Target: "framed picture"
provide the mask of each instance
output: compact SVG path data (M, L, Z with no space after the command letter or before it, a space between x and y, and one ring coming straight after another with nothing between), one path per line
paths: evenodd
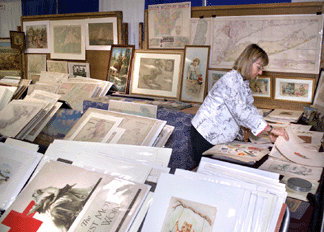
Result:
M60 20L58 21L50 21L50 25L51 41L50 45L51 59L58 59L81 60L85 60L85 29L84 20Z
M209 58L210 46L205 45L203 46L185 45L185 54L183 70L184 70L183 75L182 81L181 96L180 100L182 101L197 102L202 103L206 94L207 80L207 74Z
M50 72L69 73L68 72L68 62L66 61L59 61L51 60L47 60L47 71Z
M25 40L25 34L24 32L14 31L10 31L10 36L11 48L13 48L17 49L21 51L24 51L26 49Z
M166 51L148 50L136 50L134 58L134 66L132 78L131 83L131 88L130 93L135 94L155 96L170 98L179 98L180 81L181 73L182 62L183 52L179 51L165 50Z
M26 48L25 52L28 53L50 53L50 29L49 25L50 25L49 21L32 21L30 22L23 22L23 31L25 32L26 44Z
M117 17L109 17L105 18L85 19L86 33L86 49L89 50L109 50L111 49L111 45L116 44L118 44L118 38L117 21Z
M43 71L46 72L46 55L32 54L28 54L27 57L27 75L28 79L36 81L39 79L39 76Z
M291 101L304 102L311 103L313 98L314 86L314 79L309 78L305 79L301 78L275 78L275 100L284 100Z
M315 107L319 107L324 108L324 71L322 68L321 70L318 82L317 81L317 86L315 92L313 103L313 104Z
M208 70L208 71L208 92L212 89L213 85L225 74L228 72L224 71L210 70Z
M16 76L20 75L21 65L21 54L19 50L12 48L11 49L11 45L10 38L0 38L0 77L2 77L7 75Z
M90 78L90 72L89 63L84 63L68 62L68 66L69 70L70 78L74 78L78 76Z
M109 64L109 69L107 79L107 81L114 83L115 90L116 92L125 93L129 93L129 84L130 80L131 70L133 59L135 49L135 45L129 45L125 46L121 45L112 45L111 50Z
M271 81L271 77L258 77L258 79L252 80L250 82L250 87L254 97L260 97L271 98L271 88L272 84Z

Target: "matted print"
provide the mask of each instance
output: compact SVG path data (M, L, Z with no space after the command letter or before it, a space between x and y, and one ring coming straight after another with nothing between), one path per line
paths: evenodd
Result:
M182 61L182 52L178 52L166 51L162 52L149 50L151 51L135 51L134 63L134 67L133 72L131 83L131 94L138 94L156 96L172 98L179 98L179 91L181 71Z
M78 76L90 78L90 67L89 63L80 63L68 62L69 73L69 77L72 78L74 78Z
M86 49L89 50L109 50L111 49L111 45L116 44L118 44L117 17L110 17L106 18L99 18L87 19L85 20L86 32Z
M270 77L258 77L258 79L252 80L250 82L250 86L252 93L254 97L263 97L270 98L271 96L271 86L272 86Z
M223 75L227 73L226 71L209 70L208 73L208 93L211 90L214 85Z
M27 57L27 69L28 79L33 79L32 76L37 74L38 78L35 79L39 79L39 76L42 72L46 72L46 55L28 54Z
M132 65L134 52L135 50L135 46L133 45L124 46L122 45L112 45L111 49L108 74L107 81L114 83L115 90L116 92L125 93L129 93L129 88L131 72Z
M61 61L47 60L47 71L50 72L69 73L68 72L68 62L66 61Z
M187 45L185 47L184 70L182 82L181 95L181 101L198 102L202 103L206 94L207 80L207 72L209 60L209 54L210 46L195 46Z
M199 203L175 197L171 197L168 209L164 220L163 225L161 232L168 231L190 231L212 232L213 226L217 211L217 207L213 206L206 205Z
M58 59L81 60L85 60L85 29L84 20L62 20L58 21L50 21L51 45L51 59Z
M23 22L23 31L25 32L26 42L26 48L25 52L28 53L50 53L50 32L49 21L32 21L30 22Z
M308 78L309 79L295 78L275 78L275 99L278 100L296 101L299 102L307 102L311 103L313 98L314 84L314 79Z

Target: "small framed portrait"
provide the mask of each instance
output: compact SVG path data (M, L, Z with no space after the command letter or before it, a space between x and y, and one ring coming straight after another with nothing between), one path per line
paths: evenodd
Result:
M314 83L316 81L312 78L277 78L276 76L275 81L275 100L279 100L294 101L299 102L312 103L313 97L314 87Z
M202 103L207 92L207 74L209 59L210 46L205 45L201 46L187 45L185 47L184 63L183 70L184 70L182 79L181 96L180 101L195 102Z
M25 40L25 34L24 32L14 31L10 31L10 36L11 48L13 48L17 49L21 51L24 51L26 49Z
M272 84L271 81L271 77L258 77L258 79L252 80L250 82L250 87L254 97L258 97L271 98L271 88Z
M177 51L167 50L163 51L153 50L135 50L133 74L132 76L130 94L136 94L162 97L169 98L179 98L181 70L183 53L182 51Z
M112 44L111 49L109 64L109 68L108 72L107 81L114 83L115 91L116 92L129 94L129 88L131 72L132 65L135 48L135 46L133 45L126 45L128 46L120 45L113 45Z

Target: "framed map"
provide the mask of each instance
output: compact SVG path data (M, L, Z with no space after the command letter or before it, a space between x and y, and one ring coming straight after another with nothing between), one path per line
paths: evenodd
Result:
M26 41L26 53L50 53L50 39L49 41L50 36L49 21L32 21L30 22L23 22L23 29L25 33Z
M182 58L183 52L174 52L170 50L161 52L151 50L143 51L135 50L134 65L133 74L132 76L130 94L138 94L156 96L172 98L178 98L179 96L181 70L182 62Z
M81 60L85 60L85 29L84 20L62 20L58 21L50 21L51 45L51 59L58 59Z
M284 100L302 102L307 102L311 103L313 99L314 85L314 79L290 78L275 78L275 99L278 100Z
M50 72L69 73L68 72L68 62L66 61L59 61L51 60L47 60L47 71Z
M109 50L111 49L111 45L116 44L118 44L117 17L110 17L106 18L86 19L86 25L85 23L86 29L86 49L89 50Z
M271 16L245 16L219 17L213 18L213 31L211 35L211 49L210 68L220 68L231 69L235 61L246 46L252 43L256 43L267 52L269 59L269 65L265 67L265 71L302 73L310 73L319 74L321 44L322 40L323 15L273 15Z
M190 29L191 7L191 2L182 2L178 3L162 4L148 6L148 27L149 43L148 48L173 48L175 49L184 48L185 45L189 45L190 41Z
M210 38L212 19L210 18L191 18L191 35L190 44L193 45L210 45Z
M250 87L254 97L263 97L270 98L271 96L271 85L272 87L271 81L271 77L258 77L258 79L252 80L250 82Z

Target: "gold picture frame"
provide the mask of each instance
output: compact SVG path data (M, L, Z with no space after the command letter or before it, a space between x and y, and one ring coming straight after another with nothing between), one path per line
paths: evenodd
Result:
M21 51L24 51L26 49L25 38L25 34L24 32L16 31L10 31L10 36L11 48L13 48L17 49Z
M135 52L133 70L132 76L130 93L133 94L144 95L168 98L173 99L178 99L180 91L180 85L181 83L180 78L182 73L181 71L183 55L183 51L177 51L167 50L163 51L155 50L137 50Z

